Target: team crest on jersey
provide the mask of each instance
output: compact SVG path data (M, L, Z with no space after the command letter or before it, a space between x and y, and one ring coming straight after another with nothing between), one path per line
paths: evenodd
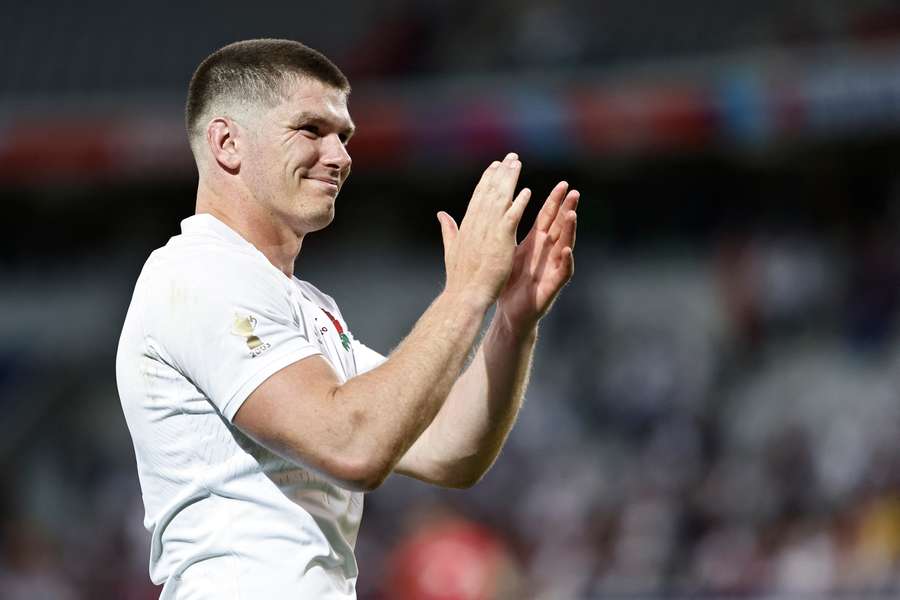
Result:
M258 356L270 348L271 344L264 342L254 333L257 323L257 319L252 315L241 316L236 314L232 327L231 334L244 338L250 352L251 358Z
M330 320L333 324L338 334L344 349L349 352L351 348L349 336L345 332L339 321L328 311L323 308L321 309Z

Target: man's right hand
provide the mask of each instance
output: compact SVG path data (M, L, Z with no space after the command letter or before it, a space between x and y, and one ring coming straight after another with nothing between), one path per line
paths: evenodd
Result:
M511 153L501 162L494 161L485 171L476 187L460 227L447 212L439 212L438 216L441 226L447 275L446 292L471 299L487 307L495 302L511 272L516 244L517 227L530 198L530 190L524 189L512 200L521 167L517 154Z

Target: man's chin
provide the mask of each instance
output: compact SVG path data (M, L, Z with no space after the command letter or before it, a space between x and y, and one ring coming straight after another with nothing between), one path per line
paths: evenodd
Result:
M329 205L328 209L314 215L309 215L304 221L305 227L308 232L318 231L323 229L330 225L333 221L335 216L335 209L333 203Z

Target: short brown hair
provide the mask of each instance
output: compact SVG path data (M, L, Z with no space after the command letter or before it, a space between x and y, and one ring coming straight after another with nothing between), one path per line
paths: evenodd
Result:
M190 81L185 111L185 121L189 140L199 133L200 121L205 111L219 99L229 99L240 102L257 102L274 107L284 96L284 85L289 76L308 77L349 93L350 85L346 77L337 66L321 53L299 42L281 39L254 39L232 43L212 53L199 64Z

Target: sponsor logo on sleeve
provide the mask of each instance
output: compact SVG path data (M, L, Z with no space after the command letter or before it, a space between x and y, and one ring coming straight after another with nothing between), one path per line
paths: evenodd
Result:
M257 324L257 319L251 315L236 315L232 327L231 334L238 336L243 337L250 352L251 359L258 356L270 348L271 344L267 342L263 342L254 332Z

